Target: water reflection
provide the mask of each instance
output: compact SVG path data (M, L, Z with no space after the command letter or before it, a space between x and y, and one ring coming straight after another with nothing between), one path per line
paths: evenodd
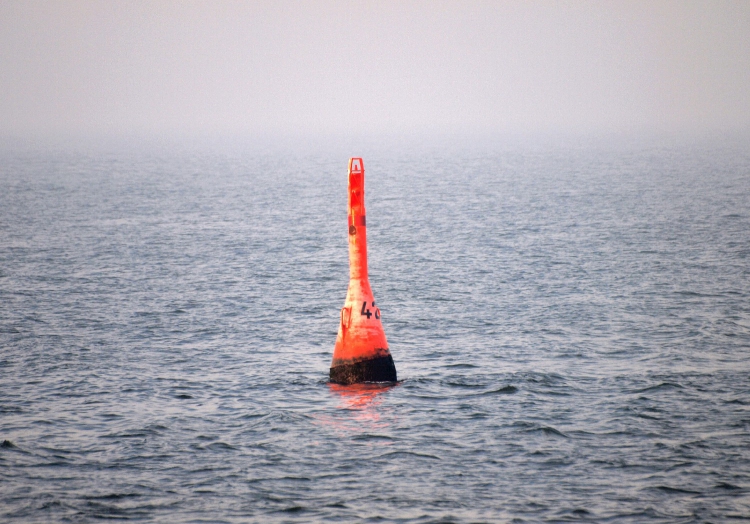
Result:
M398 384L394 383L374 384L376 383L344 385L329 383L328 387L334 397L338 398L339 402L336 407L341 410L345 410L344 417L336 417L329 422L336 428L348 432L370 431L374 429L382 429L388 427L392 421L391 417L385 416L390 410L382 405L384 398L383 394L394 388Z

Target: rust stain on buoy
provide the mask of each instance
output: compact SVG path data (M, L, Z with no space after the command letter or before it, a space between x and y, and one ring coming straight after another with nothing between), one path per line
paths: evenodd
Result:
M342 384L350 384L364 382L388 382L397 380L396 370L381 322L381 313L375 302L368 278L366 229L366 216L364 198L364 166L361 158L351 158L349 162L348 183L348 217L350 280L345 304L340 313L340 322L330 370L330 382Z

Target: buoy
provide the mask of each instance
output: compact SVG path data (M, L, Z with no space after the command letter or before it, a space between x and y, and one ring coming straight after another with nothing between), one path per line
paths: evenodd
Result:
M376 305L368 278L364 178L364 166L361 158L351 158L349 162L348 177L348 226L350 278L345 304L340 313L340 322L330 370L330 381L339 384L349 384L365 382L388 382L397 380L395 365L389 350L384 330L381 321L381 311Z

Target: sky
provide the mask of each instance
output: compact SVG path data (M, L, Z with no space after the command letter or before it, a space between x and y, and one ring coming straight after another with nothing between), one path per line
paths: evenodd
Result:
M0 0L0 137L237 135L250 137L322 135L365 133L403 135L438 134L587 134L665 132L750 132L750 3L746 1L574 1L562 2L504 1L261 1L68 1Z

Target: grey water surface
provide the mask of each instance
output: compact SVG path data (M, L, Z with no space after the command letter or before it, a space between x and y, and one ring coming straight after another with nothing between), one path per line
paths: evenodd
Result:
M108 151L6 150L0 159L0 516L2 522L89 522L107 519L167 522L725 522L750 518L750 151L739 147L696 142L688 145L498 147L460 151L384 150L365 156L371 282L401 382L346 388L327 384L327 373L347 285L346 167L349 153L194 152L168 149Z

